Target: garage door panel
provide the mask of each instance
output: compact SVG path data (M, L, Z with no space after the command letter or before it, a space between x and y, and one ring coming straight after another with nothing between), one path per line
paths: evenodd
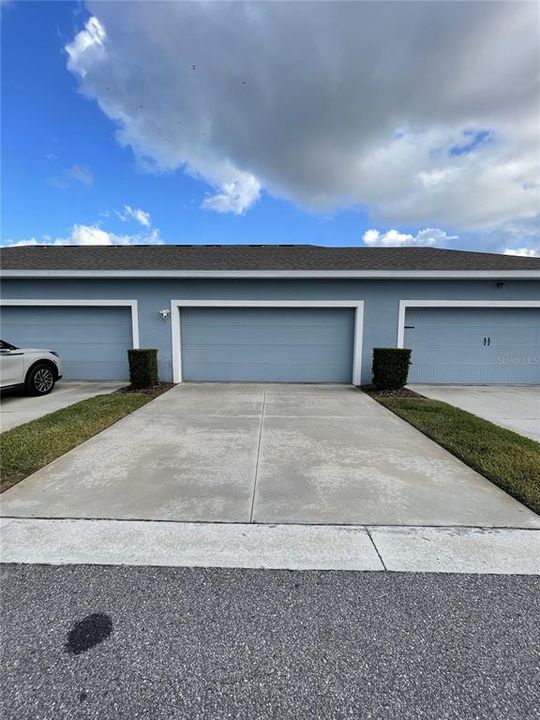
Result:
M291 307L222 307L197 307L183 308L183 324L195 326L214 325L221 325L225 321L228 327L238 326L243 327L250 324L259 325L263 322L266 328L274 325L301 326L327 324L333 320L337 315L345 313L350 315L351 309Z
M2 332L3 338L19 346L53 349L59 353L62 361L64 378L71 380L122 380L128 378L127 350L132 347L131 324L131 313L129 308L116 307L37 307L5 307L1 308Z
M272 344L246 345L247 344L230 345L227 349L227 361L234 363L263 363L286 362L305 362L308 358L310 364L335 364L336 345L319 346L313 345L276 343ZM204 345L190 345L185 348L184 361L189 364L191 362L202 362L211 363L218 357L223 357L223 345L206 344ZM343 364L350 366L349 357Z
M59 342L50 346L60 354L63 364L68 363L84 363L88 365L103 365L121 363L122 367L126 361L124 356L128 348L122 344L108 345L99 345L98 341L95 343L91 343L83 345L79 345L75 343Z
M455 342L461 346L468 345L475 347L482 343L484 337L491 337L491 345L495 342L518 345L538 346L540 342L540 330L529 326L511 323L504 327L486 323L471 325L462 325L444 324L444 336L441 336L441 324L430 323L425 325L419 325L419 321L411 321L407 320L407 326L406 330L407 336L414 340L415 344L427 346L436 345L448 346ZM414 330L414 332L407 333L407 330Z
M56 349L61 348L61 356L63 361L68 362L73 361L82 362L105 363L113 363L119 360L124 361L123 353L128 351L124 343L102 344L97 339L95 343L84 343L86 344L71 343L64 341L57 343L53 349ZM96 356L99 351L99 357Z
M295 366L288 363L285 376L283 366L275 363L253 363L251 364L222 362L224 363L199 363L189 371L189 376L185 380L196 382L220 381L227 382L294 382L303 383L338 382L347 383L351 381L351 374L350 365L346 364L299 363Z
M411 367L409 378L409 383L434 384L454 384L475 385L504 384L511 385L528 384L535 385L540 383L538 366L530 365L524 366L520 364L512 365L510 361L508 364L501 364L491 363L486 365L474 364L461 364L442 363L437 366L418 363ZM517 368L517 373L511 371Z
M514 344L498 343L485 348L485 352L480 352L478 345L465 345L458 347L447 347L443 345L431 346L424 346L415 344L412 348L415 358L415 363L422 359L425 363L434 365L448 363L457 365L462 364L471 364L484 365L497 362L499 356L515 355L521 358L525 352L529 357L534 358L534 352L530 352L533 348L522 347L518 349Z
M514 326L503 328L497 327L489 330L488 334L491 338L491 343L496 345L521 346L528 347L532 349L540 347L540 328L526 327L517 324Z
M61 351L63 374L64 380L117 380L119 381L128 380L129 372L127 368L127 363L119 360L114 362L103 360L104 361L92 360L79 360L67 357L64 362L65 353Z
M285 324L279 324L267 325L263 322L257 325L249 324L243 326L236 324L231 326L216 324L206 324L202 326L193 325L189 327L189 338L191 343L206 344L211 338L212 344L236 344L245 346L267 344L290 344L291 325ZM318 346L321 342L321 332L323 333L325 342L332 344L348 342L350 331L349 327L339 327L317 324L319 325L306 326L294 325L294 339L301 344Z
M415 344L412 349L413 355L411 358L416 368L420 362L430 366L453 365L457 367L461 365L484 365L488 360L479 356L476 346L448 347L443 345L435 346L424 346Z
M444 325L444 335L441 334L441 324L430 324L425 326L419 325L417 320L412 328L407 327L406 332L407 336L414 340L416 346L430 347L434 346L451 347L452 344L477 347L479 337L481 342L483 337L488 334L485 327L480 328L475 327ZM406 325L409 326L408 320Z
M195 381L341 382L352 382L352 357L354 326L354 313L353 309L297 308L186 308L181 310L182 366L184 379Z
M407 310L405 325L405 346L412 349L412 363L409 375L410 383L505 384L540 384L540 311L533 308L484 308L480 309L458 308L412 308Z

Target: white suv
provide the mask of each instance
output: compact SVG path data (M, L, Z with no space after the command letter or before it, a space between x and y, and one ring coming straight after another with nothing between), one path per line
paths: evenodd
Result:
M28 348L19 348L8 342L0 340L0 390L8 389L23 388L31 395L46 395L53 389L56 382L62 377L61 362L57 353L51 350Z

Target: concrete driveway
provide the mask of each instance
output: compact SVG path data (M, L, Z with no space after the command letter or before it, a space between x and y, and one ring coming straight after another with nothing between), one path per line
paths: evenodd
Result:
M540 442L540 386L474 386L410 385L411 389L427 397L443 401L525 436Z
M354 387L337 385L181 384L4 493L1 512L5 517L108 518L184 521L380 525L419 525L521 527L540 527L540 518Z
M50 394L40 397L26 395L23 391L12 392L4 392L0 398L0 430L4 431L38 418L78 402L100 394L110 393L127 384L127 382L112 382L96 381L90 382L61 380Z

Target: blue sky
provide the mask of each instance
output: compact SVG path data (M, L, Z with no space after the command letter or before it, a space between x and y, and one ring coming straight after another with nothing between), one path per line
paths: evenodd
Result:
M115 124L100 111L97 104L79 94L77 80L67 71L64 47L82 26L82 19L88 15L80 3L60 2L25 2L11 5L3 14L2 100L3 114L2 152L3 194L2 238L7 239L39 238L44 234L53 237L66 237L74 224L93 225L98 222L112 232L123 233L137 230L132 223L129 227L114 216L114 210L121 211L126 204L149 212L154 223L167 243L312 243L329 245L358 244L369 223L364 214L357 211L325 214L304 211L287 202L265 196L248 212L240 216L218 214L201 210L200 205L209 188L206 184L179 171L155 175L140 170L131 148L121 148L115 138ZM72 179L64 173L74 166L82 166L91 172L93 180L90 186ZM54 179L67 183L68 187L58 187ZM100 214L108 211L112 215L104 219Z
M507 136L511 119L493 110L492 81L474 114L463 111L463 104L447 109L448 116L425 119L425 110L411 106L397 111L398 100L371 111L379 94L361 57L346 58L337 82L333 55L313 57L313 41L323 40L328 14L336 12L325 3L308 18L312 35L309 46L296 48L287 66L249 46L254 57L246 58L248 38L263 32L271 48L272 31L281 37L307 19L282 10L242 29L245 18L238 3L232 12L234 23L218 11L210 27L190 4L129 3L9 2L2 9L2 243L96 242L239 243L311 243L335 245L370 245L415 244L536 253L537 226L529 193L499 188L510 198L504 210L484 200L493 187L507 156L523 149L521 139ZM304 54L321 67L319 87L308 74L292 70ZM335 30L345 57L348 50L350 18L337 16ZM472 213L458 187L471 183L473 190L487 176ZM464 16L463 22L505 22L490 5L488 17ZM418 19L418 24L447 22L430 11ZM526 163L519 178L523 187L535 187ZM143 225L125 207L143 210L151 218ZM388 92L401 80L397 64L395 74L385 81ZM514 60L501 59L511 83ZM201 36L213 50L200 53ZM449 201L443 205L435 195L445 191ZM169 118L182 117L169 133ZM261 101L274 103L261 115ZM426 60L414 56L412 41L410 63ZM407 53L407 27L401 35ZM94 31L85 24L97 17ZM365 118L378 111L371 126ZM187 30L186 43L175 42ZM370 18L375 32L380 18ZM177 22L179 34L168 34ZM404 22L395 16L396 31ZM425 52L441 53L437 45ZM524 137L530 118L524 118ZM217 41L210 36L218 26ZM529 107L530 95L521 104ZM311 116L303 113L312 104Z

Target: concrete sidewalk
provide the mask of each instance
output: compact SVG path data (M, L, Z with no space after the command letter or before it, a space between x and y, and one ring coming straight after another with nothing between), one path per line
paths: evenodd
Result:
M103 565L252 568L304 570L402 571L495 574L540 574L540 531L517 529L320 526L188 523L132 521L4 519L1 525L3 563L69 565Z
M3 493L0 514L13 517L76 518L205 522L354 525L540 527L539 517L409 425L354 387L337 385L181 384Z

